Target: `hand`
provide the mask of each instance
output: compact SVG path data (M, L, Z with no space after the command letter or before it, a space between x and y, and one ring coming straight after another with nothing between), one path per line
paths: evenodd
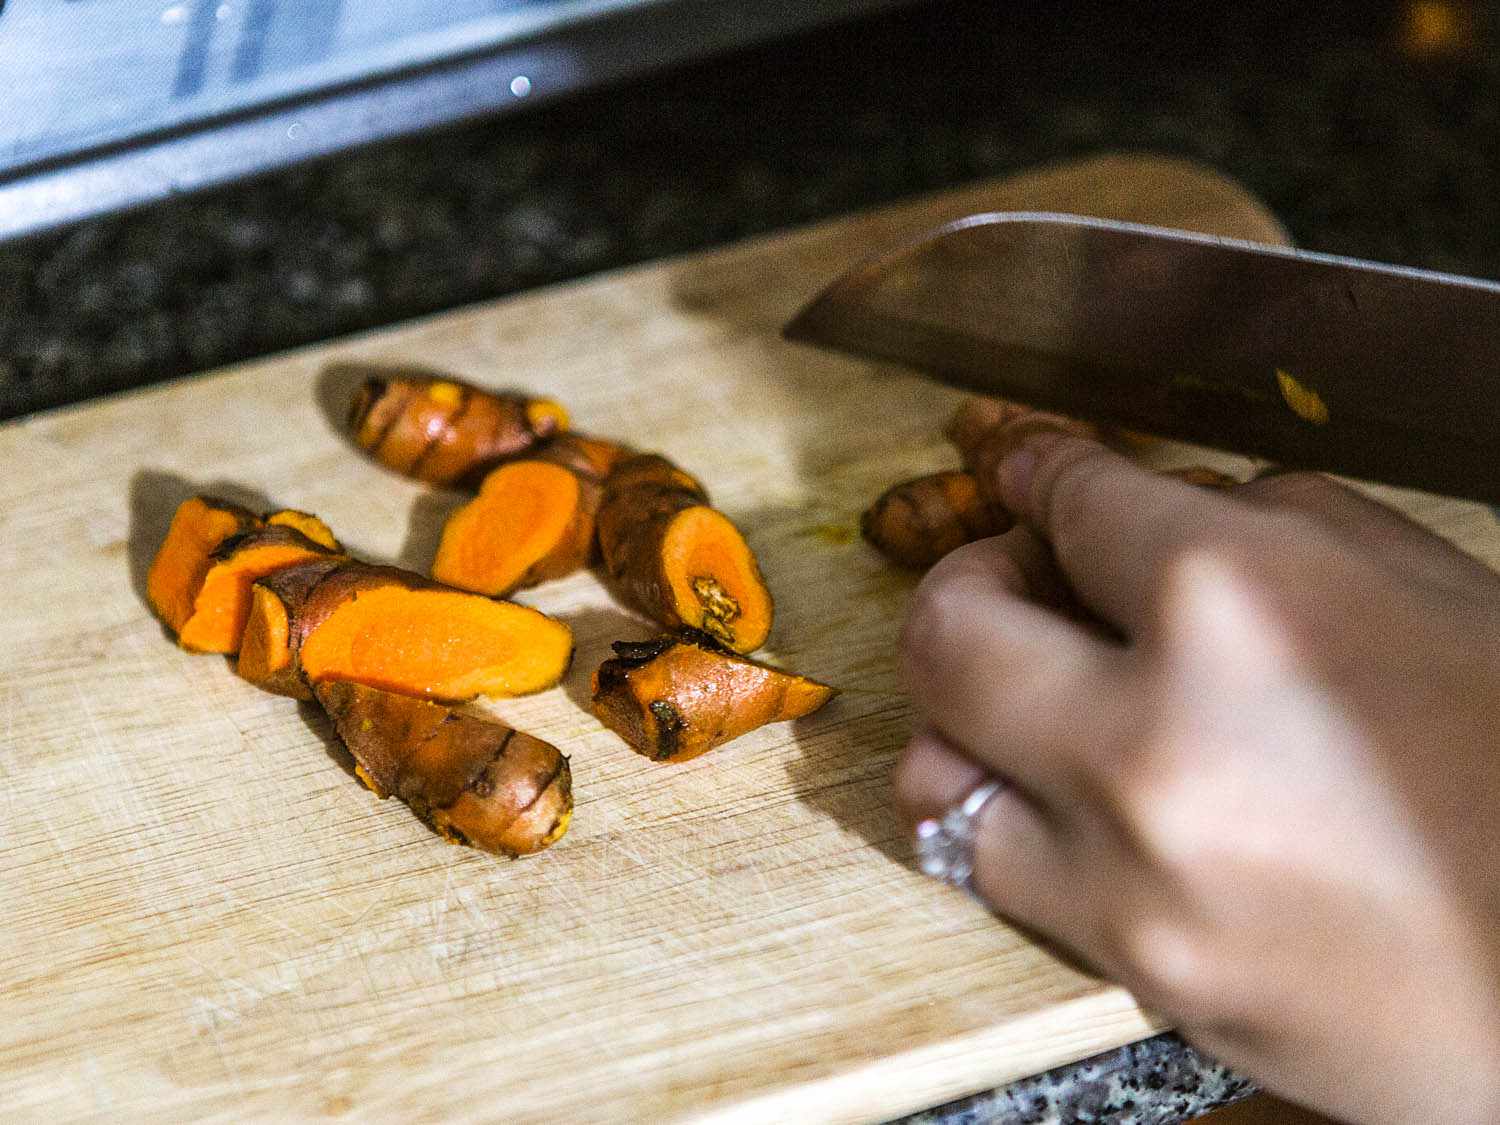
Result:
M1215 493L1145 471L1089 439L1034 429L1011 440L992 481L1021 522L1012 532L953 552L920 585L902 643L905 676L924 727L898 764L897 795L911 821L938 814L989 775L1012 783L980 814L974 887L998 912L1058 943L1179 1025L1190 1039L1283 1095L1355 1122L1500 1121L1500 576L1391 510L1316 474L1286 474Z

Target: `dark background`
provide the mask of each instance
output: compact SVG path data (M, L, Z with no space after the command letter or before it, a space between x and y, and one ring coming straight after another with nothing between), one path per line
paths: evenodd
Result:
M925 4L514 114L324 161L259 180L0 248L0 416L11 416L582 274L740 238L900 197L1101 149L1138 149L1194 156L1238 177L1270 203L1302 246L1489 276L1500 276L1500 57L1495 50L1498 4L1427 6L1453 34L1417 35L1423 4L1259 2L1217 11L1202 3L1026 4L955 2Z

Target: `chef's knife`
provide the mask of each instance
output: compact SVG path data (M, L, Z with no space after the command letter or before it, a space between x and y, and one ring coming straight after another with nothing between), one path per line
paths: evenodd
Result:
M914 367L945 382L1066 414L1300 466L1500 503L1500 285L1468 278L1133 224L1047 213L997 213L964 218L850 270L808 305L785 330L789 338Z

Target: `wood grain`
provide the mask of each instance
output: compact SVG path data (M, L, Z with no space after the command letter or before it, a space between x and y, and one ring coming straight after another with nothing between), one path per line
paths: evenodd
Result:
M1281 237L1275 221L1234 185L1184 163L1119 157L1074 164L690 258L607 275L0 428L0 572L7 608L0 620L0 818L7 907L0 919L0 1106L60 1118L342 1117L414 1120L873 1120L939 1102L1147 1035L1159 1026L1121 991L1073 971L969 901L918 876L889 805L887 772L911 725L893 673L892 644L913 581L884 567L854 536L858 511L892 479L949 463L937 433L957 396L916 377L781 343L777 329L824 281L866 251L951 217L993 207L1073 210L1264 239ZM659 447L697 474L749 535L779 601L772 656L847 691L833 706L680 767L655 766L629 751L585 712L587 677L614 639L648 635L583 574L524 597L573 624L580 652L562 688L493 710L572 754L579 805L572 832L550 853L514 864L443 844L396 802L380 803L358 785L320 715L242 684L222 660L177 651L140 599L143 572L178 500L199 489L319 512L358 554L425 567L450 498L395 477L353 453L332 421L348 388L319 372L330 359L434 364L486 383L542 388L569 403L579 427ZM1409 507L1493 562L1500 558L1492 515L1469 505L1411 496Z

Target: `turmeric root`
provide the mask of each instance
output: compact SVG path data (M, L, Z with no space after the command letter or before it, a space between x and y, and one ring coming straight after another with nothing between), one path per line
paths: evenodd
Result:
M605 569L627 603L671 630L690 629L702 631L737 652L749 652L761 646L769 635L773 614L773 602L753 554L739 531L726 516L709 506L705 491L695 479L658 455L636 455L618 464L606 483L596 522L600 551Z
M421 699L348 682L326 682L316 685L316 698L332 719L337 732L355 760L359 778L382 799L394 794L449 841L512 857L538 852L556 842L567 830L573 809L569 761L552 745L493 721Z
M148 597L155 611L174 632L182 648L197 652L228 653L237 652L249 608L252 582L279 569L316 558L339 555L341 550L324 523L303 513L277 512L263 520L241 507L208 497L193 497L181 504L147 578ZM317 541L298 529L299 524L318 536Z
M348 424L357 443L387 468L419 480L440 485L475 483L496 464L525 453L547 438L568 428L568 412L556 401L517 394L491 392L454 379L416 371L368 378L352 400Z
M326 680L341 680L444 701L526 694L552 687L561 679L571 659L572 639L568 627L534 609L459 591L401 569L348 562L329 567L317 562L271 576L253 588L238 670L244 678L271 691L306 696L295 687L298 680L309 689Z
M861 531L865 539L891 561L905 568L924 570L955 549L970 542L1005 532L1013 523L1006 511L983 500L974 475L960 471L945 471L897 483L885 492L861 517Z
M832 687L763 664L725 650L712 642L670 636L643 643L617 642L612 646L616 655L603 663L593 676L593 711L599 719L638 752L656 761L684 762L767 723L795 719L815 711L837 693Z
M1175 469L1163 470L1163 475L1170 476L1201 487L1213 489L1226 489L1234 486L1240 482L1233 476L1206 466L1194 465Z
M486 475L477 498L454 512L445 525L432 570L435 579L462 589L497 596L567 575L588 564L595 547L595 524L606 476L627 451L614 443L569 432L556 438L528 457L503 464Z

